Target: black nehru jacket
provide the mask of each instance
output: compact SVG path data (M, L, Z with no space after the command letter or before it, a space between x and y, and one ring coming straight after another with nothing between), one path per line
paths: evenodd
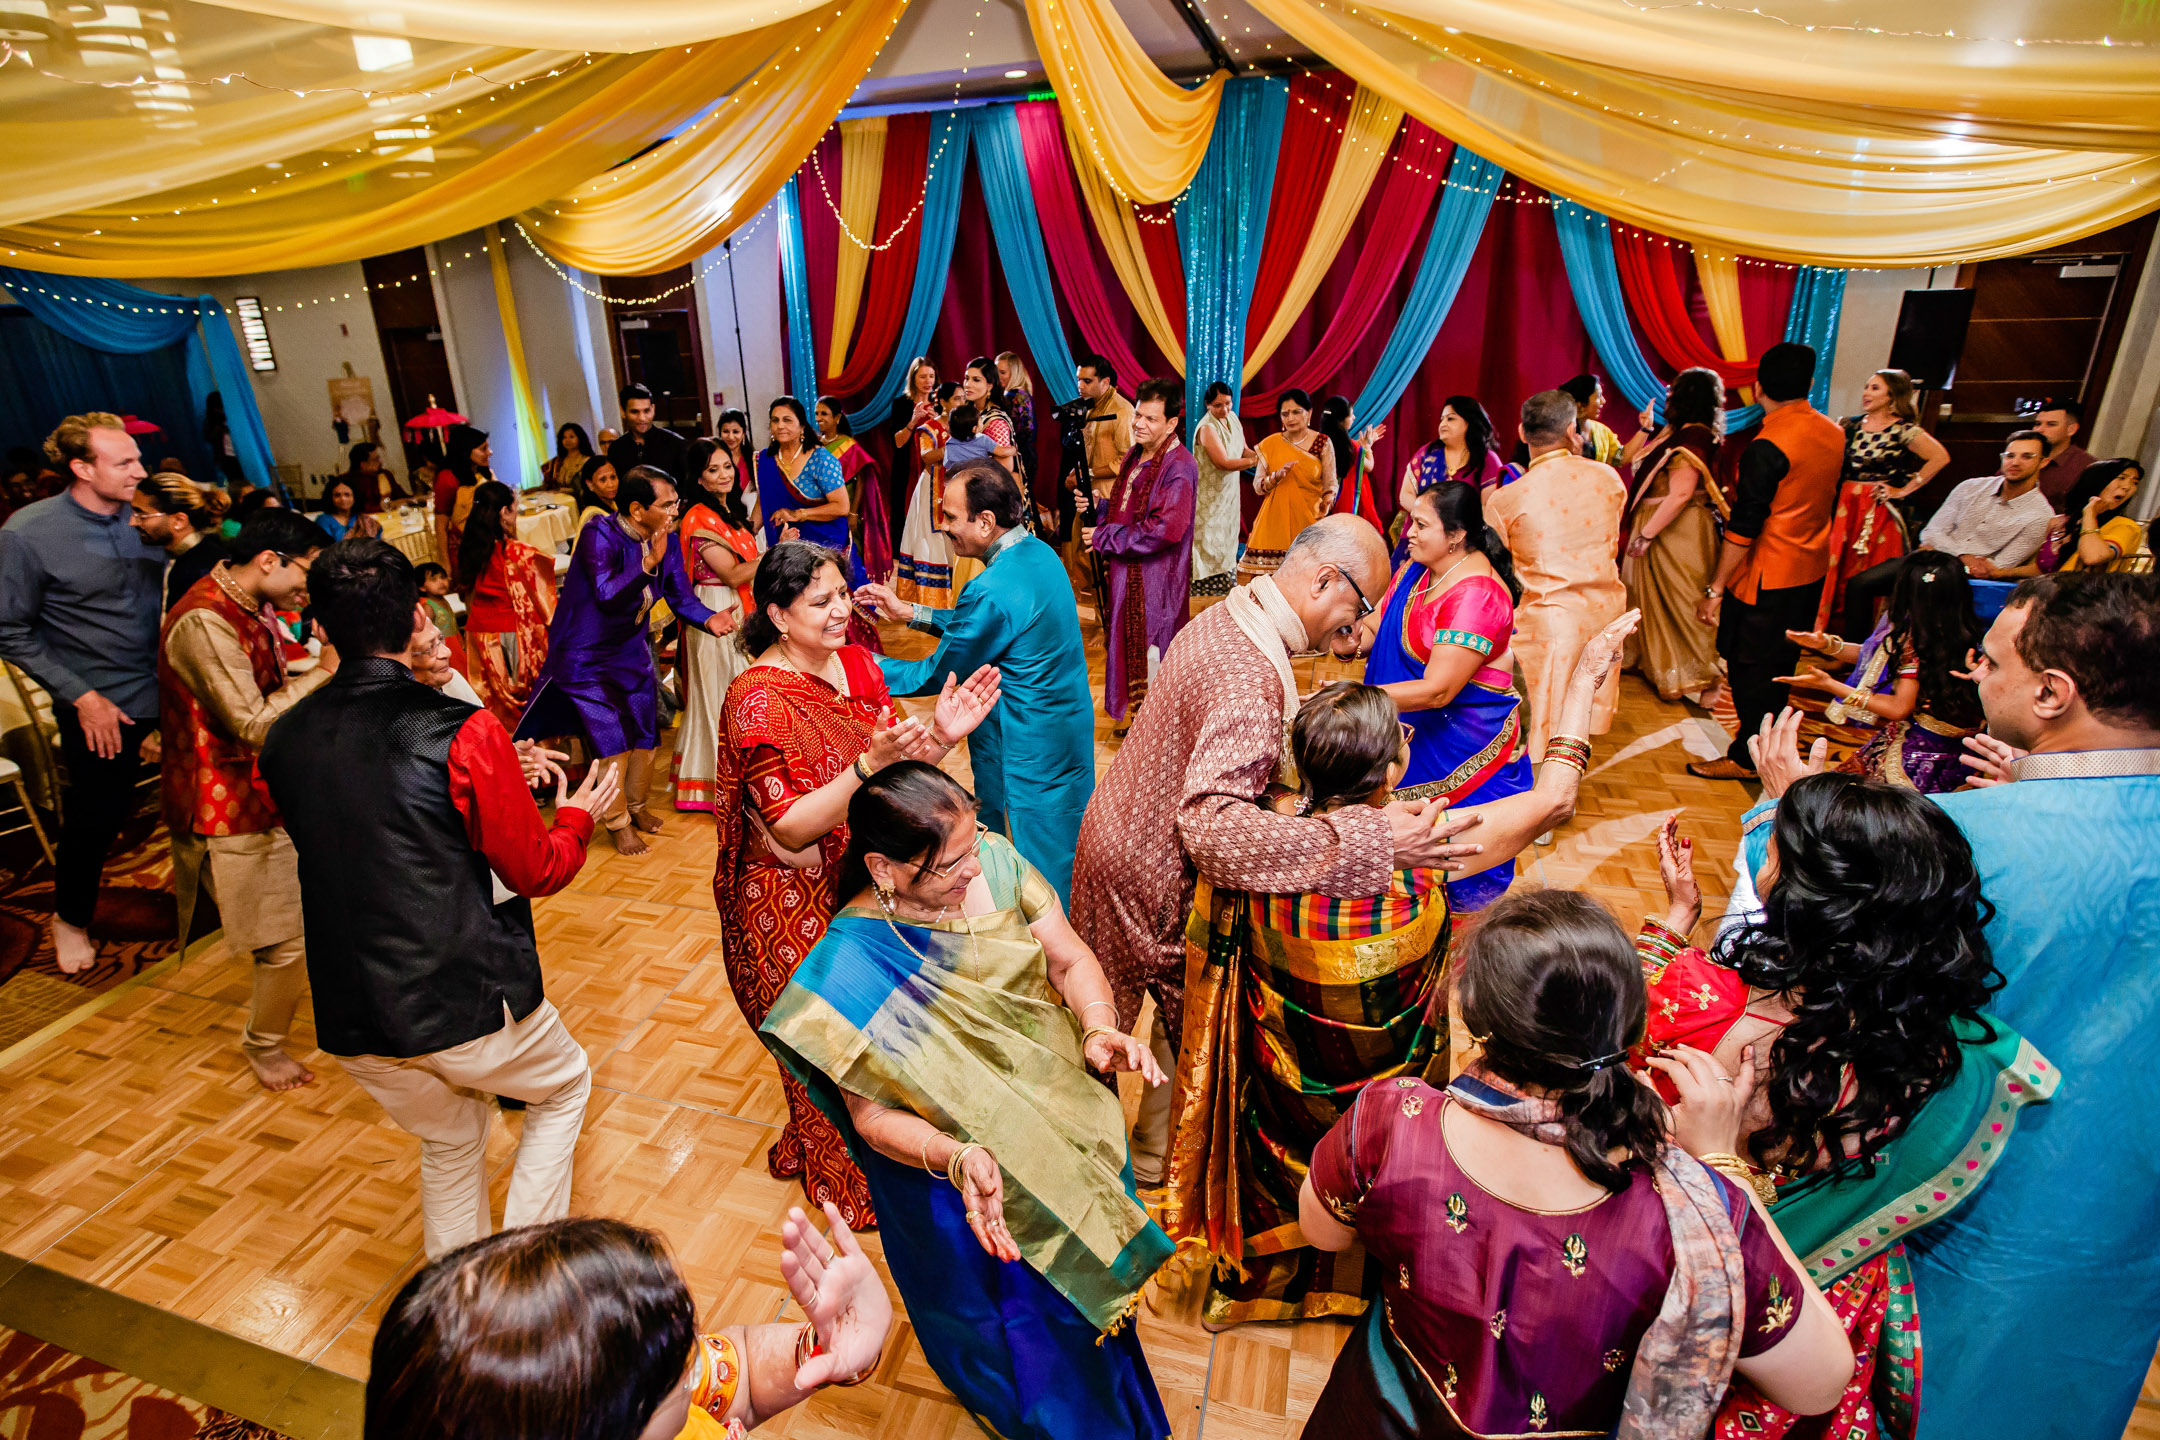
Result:
M686 458L688 441L678 433L656 424L641 437L631 428L608 446L607 456L619 477L625 476L637 465L652 466L664 471L678 487L683 483L682 469Z
M470 721L478 732L487 713L426 686L393 658L346 659L331 683L295 705L268 731L259 767L297 851L318 1043L329 1054L405 1058L434 1053L501 1030L506 1006L521 1021L544 999L529 900L519 897L493 906L489 859L475 847L452 789L451 753Z

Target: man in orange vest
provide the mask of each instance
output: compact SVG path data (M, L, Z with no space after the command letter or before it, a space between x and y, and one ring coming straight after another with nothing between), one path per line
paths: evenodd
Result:
M1808 403L1817 360L1813 347L1787 342L1771 346L1759 359L1757 385L1765 415L1760 432L1742 453L1737 490L1715 574L1696 609L1699 620L1717 627L1717 650L1727 663L1728 683L1739 722L1738 734L1724 758L1689 763L1688 772L1701 778L1753 780L1756 773L1746 745L1765 717L1776 715L1786 703L1787 689L1775 677L1793 674L1800 650L1786 632L1810 628L1830 562L1829 529L1844 458L1843 429Z
M257 755L272 722L335 674L337 653L325 646L317 668L296 678L288 673L275 612L303 607L309 567L328 538L309 518L288 509L264 509L244 525L224 561L175 600L164 622L158 661L164 815L172 840L181 940L187 941L199 890L206 886L218 906L229 948L254 957L252 997L241 1048L263 1087L276 1092L310 1084L314 1074L282 1048L307 981L297 856L258 770Z

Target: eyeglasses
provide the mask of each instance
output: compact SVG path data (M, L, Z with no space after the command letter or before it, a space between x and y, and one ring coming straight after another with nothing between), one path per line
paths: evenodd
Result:
M1411 723L1407 721L1399 721L1402 742L1405 747L1413 746L1415 738L1415 732Z
M304 575L311 571L313 555L297 556L279 552L272 551L281 564L294 566L300 569Z
M925 865L925 873L948 879L966 860L978 856L981 840L988 832L988 826L978 820L969 847L959 856L943 865Z
M1369 601L1358 584L1348 573L1339 567L1334 567L1338 576L1353 589L1359 605L1358 618L1361 619L1373 613L1375 608Z

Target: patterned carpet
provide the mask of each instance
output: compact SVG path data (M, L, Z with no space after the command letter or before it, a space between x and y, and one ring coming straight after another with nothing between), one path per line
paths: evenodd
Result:
M277 1433L25 1334L0 1327L0 1435L27 1440L283 1440Z

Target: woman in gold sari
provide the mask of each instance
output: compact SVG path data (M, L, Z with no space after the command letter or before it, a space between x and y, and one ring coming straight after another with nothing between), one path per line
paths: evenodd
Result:
M1715 628L1697 619L1696 608L1717 558L1718 540L1711 513L1723 519L1728 511L1712 471L1723 426L1724 392L1717 372L1698 367L1684 370L1674 379L1666 401L1664 423L1634 466L1635 480L1623 519L1624 556L1621 571L1630 606L1642 610L1642 630L1625 663L1637 667L1664 700L1699 696L1715 687L1719 679Z
M1299 1226L1298 1197L1313 1149L1370 1083L1445 1073L1447 1047L1441 1022L1450 916L1444 872L1411 869L1394 874L1384 894L1358 899L1222 892L1200 881L1187 931L1186 1017L1175 1092L1176 1120L1160 1222L1172 1238L1211 1257L1214 1269L1202 1317L1210 1330L1241 1322L1361 1314L1380 1282L1356 1245L1335 1253L1309 1247ZM1408 739L1391 696L1374 686L1343 682L1325 687L1302 707L1292 727L1291 748L1303 789L1275 797L1276 807L1309 814L1357 805L1385 806L1410 761ZM1592 701L1637 619L1630 612L1590 639L1569 683L1535 788L1470 808L1483 851L1460 862L1466 874L1506 865L1538 834L1571 816L1584 765Z

